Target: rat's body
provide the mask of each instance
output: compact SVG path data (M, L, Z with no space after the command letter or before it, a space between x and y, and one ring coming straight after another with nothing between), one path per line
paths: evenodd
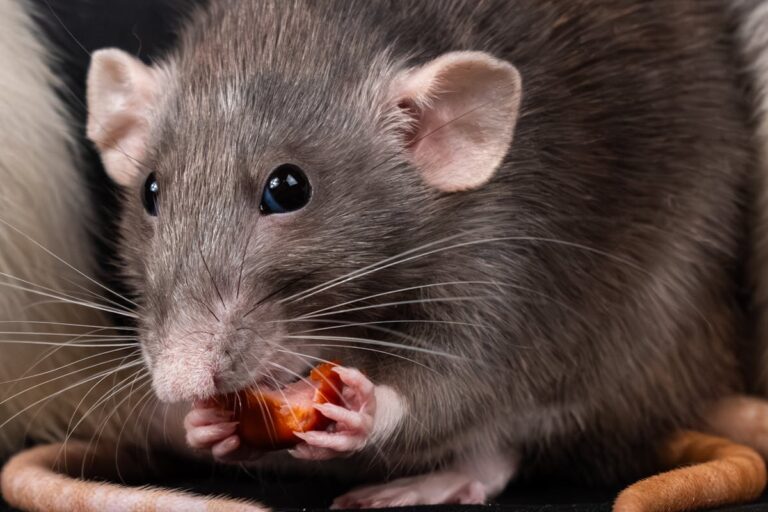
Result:
M83 397L90 387L94 400L112 388L108 383L84 380L117 365L118 359L129 355L131 350L121 348L107 353L95 346L79 347L85 340L102 341L114 333L106 314L96 303L105 304L95 291L101 291L91 279L96 268L91 251L92 241L88 228L93 225L88 194L75 143L75 128L57 89L63 82L51 69L53 58L33 17L33 9L23 1L0 0L0 208L0 458L4 459L29 441L61 440L66 436L79 403L93 404ZM81 423L91 434L104 418L93 415Z
M141 307L142 348L159 397L172 402L207 398L260 383L284 383L322 359L339 359L349 368L345 382L359 402L339 431L306 438L294 456L313 459L351 455L336 466L367 479L437 471L431 475L349 495L339 503L349 505L442 501L481 501L496 493L521 468L609 482L646 472L654 461L647 446L680 425L696 423L700 407L740 388L734 343L740 320L732 271L739 253L742 194L750 164L749 136L723 4L714 1L647 4L603 1L529 2L236 2L215 4L192 19L175 54L151 69L114 50L98 54L91 72L89 132L113 177L126 188L121 253ZM285 162L302 167L312 186L311 200L291 213L266 215L259 209L268 175ZM231 425L217 424L200 403L187 422L190 443L225 458L238 449ZM432 483L449 491L438 499L428 490Z

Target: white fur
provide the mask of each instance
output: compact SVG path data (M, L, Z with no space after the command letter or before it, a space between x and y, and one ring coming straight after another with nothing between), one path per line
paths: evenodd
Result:
M59 82L48 66L46 50L40 40L40 29L35 26L24 4L16 0L0 0L0 160L0 271L57 291L95 289L90 282L48 254L22 234L27 235L86 274L93 275L91 246L86 227L90 222L87 195L73 145L73 126L54 88ZM24 323L36 321L107 325L107 320L95 310L58 303L36 304L47 298L0 285L0 331L53 332L75 332L73 328ZM36 416L37 407L0 429L1 456L20 446L26 428L33 437L60 438L85 387L67 394ZM5 343L21 336L0 334L0 381L18 378L52 347ZM73 382L73 377L66 381L59 381L33 389L0 406L0 424L24 408ZM31 372L38 373L96 353L92 350L65 348ZM44 379L22 381L16 385L0 384L0 400ZM12 279L0 276L0 283L15 283ZM57 341L67 341L68 337L58 337Z

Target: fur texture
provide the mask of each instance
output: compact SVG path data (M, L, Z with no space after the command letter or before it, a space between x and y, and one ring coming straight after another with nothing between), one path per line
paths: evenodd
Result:
M150 219L142 208L143 178L126 187L122 251L127 274L139 298L143 352L150 371L163 358L179 362L174 374L154 371L153 380L174 378L181 391L195 388L193 360L223 367L213 391L222 392L286 374L265 369L265 361L280 363L297 372L309 366L312 357L339 358L399 393L409 411L390 433L342 464L344 473L369 479L443 468L479 453L523 454L522 467L530 472L555 472L607 482L643 474L656 462L646 447L678 426L696 423L701 406L741 387L733 345L740 319L731 271L739 252L742 193L750 163L749 138L724 7L718 1L647 3L604 0L491 2L307 2L295 1L216 3L194 17L174 55L157 65L167 79L152 112L151 131L139 165L141 178L154 170L160 182L159 217ZM443 194L424 182L403 151L404 124L387 102L387 92L402 73L451 51L482 51L515 65L524 86L513 143L498 173L480 190ZM315 190L308 207L288 217L260 216L257 204L270 169L287 161L302 165ZM355 325L330 331L347 341L310 339L302 331L329 326L321 321L296 322L300 317L379 294L372 307L324 317L352 323L389 322L384 330ZM325 282L405 252L419 256L322 290ZM349 347L357 338L410 345L381 354ZM320 293L295 295L314 286ZM279 350L305 353L309 360Z
M72 374L70 380L52 379L56 374L43 372L64 368L70 371L108 359L92 348L60 347L44 344L78 341L77 335L92 334L78 340L95 339L94 332L110 336L109 322L103 311L71 304L60 298L66 292L91 300L97 287L82 274L93 275L91 243L87 228L91 221L87 191L78 168L78 159L73 143L73 127L56 90L60 83L49 69L49 56L25 3L14 0L1 0L0 6L0 119L0 262L0 379L2 383L0 410L0 456L5 457L22 446L26 438L38 441L63 439L78 403L92 383L66 392L65 388L88 373ZM95 386L93 391L100 396L107 390ZM80 359L96 355L91 359L77 366Z
M271 360L299 373L311 363L284 350L339 359L403 394L409 411L392 436L346 464L378 467L382 473L426 471L474 453L524 450L523 468L612 481L648 470L652 461L645 446L678 425L696 423L700 406L740 387L733 342L740 319L732 273L739 251L743 193L750 164L749 131L723 5L719 1L647 3L602 1L538 2L242 2L210 5L183 33L177 53L157 65L169 77L155 106L141 176L154 170L160 183L159 216L147 217L141 202L143 178L127 188L122 231L126 271L141 299L142 348L156 384L171 378L180 395L210 392L210 369L221 368L214 391L224 392L270 377L288 379L265 364ZM386 91L402 71L454 50L484 51L515 65L524 85L514 143L497 175L478 191L442 195L424 183L404 156L400 126L386 101ZM328 324L291 321L324 308L394 290L384 298L407 303L329 315L330 319L351 322L418 320L390 325L391 331L340 327L333 335L393 342L454 354L458 360L406 349L391 351L430 367L358 349L329 348L301 333ZM285 217L259 215L259 198L268 173L284 161L301 164L314 184L314 195L308 207ZM463 244L365 274L297 301L293 294L428 243L437 248Z
M757 387L762 394L768 393L768 3L757 0L741 0L733 4L734 11L740 21L738 34L754 99L755 142L758 155L758 165L754 177L755 199L749 267L754 290L753 297L757 329L758 349L760 353L759 362L754 372Z

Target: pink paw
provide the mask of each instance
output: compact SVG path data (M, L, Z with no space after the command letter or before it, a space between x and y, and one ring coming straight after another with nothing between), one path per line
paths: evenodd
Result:
M195 401L192 409L185 418L184 425L186 432L186 441L191 448L199 450L210 450L213 457L221 461L228 462L240 461L257 458L259 454L241 445L240 438L236 433L238 422L232 421L233 412L219 409L213 401Z
M358 488L336 499L331 508L336 509L381 508L426 505L453 504L484 504L488 498L486 486L471 476L460 473L450 472L434 473L399 479L384 484Z
M337 367L332 370L338 373L342 382L342 398L344 405L340 406L328 403L315 405L316 409L324 416L336 423L327 431L314 431L295 434L305 442L296 446L291 452L294 457L309 460L323 460L350 455L363 449L367 444L373 429L374 415L376 411L375 385L358 370L344 367Z

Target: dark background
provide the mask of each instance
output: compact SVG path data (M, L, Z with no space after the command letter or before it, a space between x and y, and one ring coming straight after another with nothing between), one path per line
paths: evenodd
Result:
M55 71L65 79L61 95L70 109L77 126L85 165L82 170L87 176L88 190L100 223L94 233L96 247L100 253L102 278L111 286L126 292L114 278L113 253L110 239L116 212L116 192L106 177L92 146L84 139L85 107L83 102L85 76L91 50L113 46L121 48L149 62L163 54L173 43L177 27L189 11L205 0L30 0L41 29L53 50ZM256 499L267 505L284 510L323 510L330 504L333 498L346 490L342 483L313 478L269 480L240 477L207 475L199 478L168 479L153 483L202 493ZM513 485L490 506L448 506L430 507L438 511L543 511L552 512L609 511L618 489L592 489L561 484L529 483L525 485ZM768 498L764 502L725 510L755 511L768 510ZM9 510L0 501L0 510Z

